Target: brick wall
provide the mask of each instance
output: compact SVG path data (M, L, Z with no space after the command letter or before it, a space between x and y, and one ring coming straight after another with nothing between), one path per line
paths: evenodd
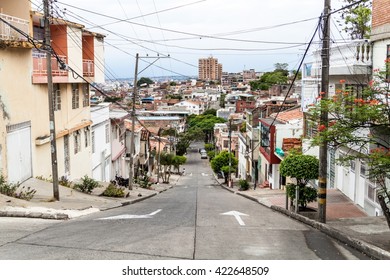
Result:
M390 0L373 0L372 17L372 27L375 28L381 26L381 25L390 24Z

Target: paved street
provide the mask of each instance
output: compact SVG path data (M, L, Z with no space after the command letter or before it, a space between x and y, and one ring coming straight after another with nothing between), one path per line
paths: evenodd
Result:
M7 259L219 259L277 259L281 260L296 259L367 259L363 255L336 242L326 235L314 229L243 197L235 195L221 188L212 175L208 160L200 158L197 146L193 146L185 166L186 174L180 178L175 187L149 199L127 206L97 213L67 221L60 221L14 218L1 218L0 223L0 259Z

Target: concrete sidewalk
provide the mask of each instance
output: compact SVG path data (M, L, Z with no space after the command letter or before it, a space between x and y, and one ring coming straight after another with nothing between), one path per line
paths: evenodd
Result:
M180 176L178 175L171 175L170 184L153 184L150 189L135 187L129 193L128 197L120 198L113 198L100 195L105 190L105 186L94 189L92 193L88 194L66 187L59 185L60 201L54 201L53 188L51 183L32 178L24 182L22 185L28 187L37 191L33 198L29 201L13 198L0 194L0 216L13 217L24 217L54 219L69 219L99 211L102 211L131 204L138 202L156 195L171 188L176 183Z
M223 179L216 179L222 188L249 199L313 227L362 252L375 259L390 259L390 231L384 217L369 217L338 190L328 190L327 207L327 223L323 224L286 209L286 198L284 190L275 190L258 188L255 190L239 191L237 182L233 183L233 189L225 185ZM95 189L92 194L85 194L69 188L59 186L60 201L53 201L53 184L32 178L22 184L38 191L30 202L5 196L0 194L0 217L22 217L56 219L69 219L99 211L115 208L138 202L156 195L173 187L181 177L173 174L170 179L170 184L153 184L151 189L135 187L127 198L112 198L100 196L104 188ZM309 207L316 208L316 204L312 203Z

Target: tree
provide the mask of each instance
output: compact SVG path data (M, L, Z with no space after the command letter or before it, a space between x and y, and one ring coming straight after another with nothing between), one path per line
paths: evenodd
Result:
M211 115L216 116L216 114L217 110L213 108L212 108L205 110L203 113L203 115Z
M259 80L251 81L250 80L250 85L252 90L268 90L271 86L279 84L286 84L288 81L289 72L287 69L289 64L285 63L276 63L275 66L275 70L272 72L267 72L262 75Z
M368 39L371 31L371 26L370 22L371 18L371 14L372 0L363 0L363 2L345 9L341 11L341 16L344 21L345 26L343 30L349 34L352 39ZM345 3L349 5L357 1L353 0L344 0Z
M179 174L180 170L180 166L186 163L187 158L185 156L181 156L177 155L173 157L173 164L172 164Z
M230 173L234 172L237 167L238 163L238 160L234 157L233 153L229 153L228 151L222 151L211 160L211 166L214 172L217 173L221 171L228 175L229 171L229 156L230 158L230 164L231 168L230 169ZM225 180L226 182L228 176L225 175Z
M312 145L322 145L326 143L335 149L343 149L347 152L345 156L338 158L338 163L344 165L349 165L352 160L358 160L367 164L368 168L368 178L378 187L377 194L382 209L385 214L389 228L390 224L389 206L390 196L388 184L389 185L390 180L390 93L388 75L389 77L390 61L388 60L384 71L375 70L374 80L371 81L366 89L361 93L351 88L347 88L340 90L333 96L329 99L322 98L322 94L319 95L317 104L313 104L308 113L308 117L312 125L317 125L318 134L312 138ZM318 122L321 112L328 114L328 124L320 124Z
M159 156L160 166L164 167L163 168L163 176L162 174L163 183L169 183L169 177L170 179L172 165L174 164L174 158L175 156L173 154L165 152L161 152Z
M214 130L214 125L217 123L225 123L226 121L225 119L217 117L213 115L206 114L203 114L199 115L189 116L188 121L188 125L190 130L195 128L199 128L203 131L204 139L206 143L210 142L213 138Z
M315 156L292 153L283 160L280 165L280 171L281 175L295 179L296 183L294 184L289 184L287 187L287 194L291 199L295 199L295 188L298 187L299 191L299 203L302 208L306 208L307 203L317 200L317 192L314 188L307 186L308 182L314 179L318 179L319 171L319 161Z
M278 63L274 64L275 69L274 72L279 72L283 74L284 76L288 76L289 74L288 68L288 64L286 63Z
M141 77L137 82L137 86L139 87L145 84L148 86L151 84L154 84L153 80L149 79L151 78Z

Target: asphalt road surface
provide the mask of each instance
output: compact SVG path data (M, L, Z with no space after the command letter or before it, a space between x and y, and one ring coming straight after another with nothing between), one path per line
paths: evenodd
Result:
M303 260L318 259L336 260L349 259L368 259L366 256L336 241L314 229L243 197L235 195L221 188L215 180L207 159L201 159L198 150L199 144L191 147L185 167L186 171L174 188L136 204L93 214L68 221L58 221L16 218L0 218L0 259L32 260L41 259L106 259L110 260L163 259L203 260L208 259L218 260L233 259Z

